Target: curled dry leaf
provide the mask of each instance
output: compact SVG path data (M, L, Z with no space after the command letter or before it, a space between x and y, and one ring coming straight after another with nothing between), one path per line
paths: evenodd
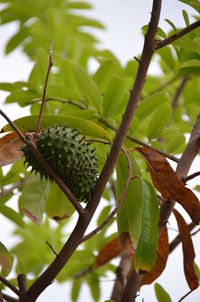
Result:
M178 211L174 209L173 212L177 221L178 226L182 242L183 253L184 269L185 276L189 287L192 290L196 289L199 285L199 281L198 278L195 273L194 266L194 262L195 254L193 244L191 237L189 228L185 221L181 215Z
M152 270L143 276L141 285L150 284L159 277L164 270L165 268L168 257L169 249L168 239L168 235L167 228L165 227L159 237L158 244L158 248L156 252L156 261Z
M151 172L152 180L156 188L160 191L164 198L168 199L172 199L176 201L182 205L182 206L187 212L195 224L199 224L200 220L200 204L198 199L195 195L190 189L186 188L179 178L163 155L160 154L156 151L149 147L139 147L135 149L143 156L143 157L147 163Z
M4 136L0 139L0 166L4 166L15 162L20 159L23 155L23 152L21 151L21 147L25 145L24 144L15 132L12 132Z
M130 237L128 233L123 233L122 235L121 233L120 239L117 237L110 241L105 245L103 247L99 252L99 253L96 259L96 265L97 267L101 266L105 264L114 258L119 256L123 252L131 255L132 254L134 253L133 247L131 242Z

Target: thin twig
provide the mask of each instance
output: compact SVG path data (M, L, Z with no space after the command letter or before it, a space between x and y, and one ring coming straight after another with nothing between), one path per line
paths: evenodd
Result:
M2 276L0 274L0 281L9 288L17 295L19 296L19 291L15 286Z
M132 177L132 167L130 158L128 153L124 148L123 151L126 157L128 163L129 175L125 184L124 189L117 205L113 210L103 222L102 224L101 224L87 235L85 236L84 237L82 241L83 242L91 238L92 237L105 227L108 223L115 215L118 211L122 204L125 197L127 193L128 188L130 183L133 178Z
M193 288L192 290L191 290L188 292L182 297L177 301L180 302L182 301L191 294L194 290ZM198 287L195 289L196 290Z
M168 153L158 149L152 146L151 147L151 148L161 154L175 162L178 163L179 159L176 157ZM140 145L149 147L150 145L138 139L133 136L130 135L126 135L127 139L131 140L131 141ZM99 121L110 129L116 132L117 132L117 128L116 128L106 121L106 120L102 118L100 119L99 120Z
M53 46L53 42L51 41L50 49L49 54L49 63L47 72L44 86L43 93L42 102L39 115L36 128L35 134L35 138L37 138L40 127L40 125L41 121L44 108L45 102L46 93L48 82L50 71L53 65L52 54Z
M20 187L25 183L26 179L27 178L23 178L21 181L17 182L8 189L4 190L3 188L0 194L0 198L1 198L11 193L16 189Z
M169 245L169 253L172 253L175 248L181 243L181 238L179 233L171 242ZM192 221L188 226L190 231L192 231L196 226Z
M184 77L184 79L183 77L178 88L175 94L171 104L172 110L172 114L170 120L168 124L168 126L171 124L174 114L176 108L178 103L178 101L181 95L186 84L189 79L188 77Z
M72 204L79 214L79 215L83 215L84 214L84 210L83 208L71 191L65 183L55 172L45 160L42 156L39 151L32 135L30 134L26 134L27 143L31 150L42 165L45 169L48 174L57 184L68 198Z
M19 302L19 300L8 295L4 293L2 293L3 298L7 301L10 302Z
M169 80L162 84L157 88L153 90L149 93L143 97L140 98L141 101L142 99L142 101L151 96L161 91L170 85L174 82L178 80L179 77L177 76L172 77L170 80Z
M5 118L12 128L18 135L24 143L27 143L27 141L25 137L21 131L19 129L10 119L0 108L0 114Z
M156 41L155 46L155 50L157 50L164 47L164 46L168 45L172 43L178 39L184 36L195 29L199 27L200 27L200 20L197 21L186 27L178 32L167 38L161 41Z
M71 100L59 97L50 96L48 97L47 97L45 101L47 102L52 101L57 101L64 104L69 104L79 108L83 110L87 109L88 107L85 105ZM42 101L42 99L40 98L34 98L36 99L32 99L31 103L36 103Z
M53 247L47 240L46 243L50 248L55 255L58 256L58 254Z
M199 171L197 172L196 172L184 178L182 181L185 183L190 180L196 177L200 176L200 171Z

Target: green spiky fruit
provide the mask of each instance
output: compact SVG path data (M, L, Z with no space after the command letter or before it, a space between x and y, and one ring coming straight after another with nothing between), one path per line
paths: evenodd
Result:
M80 134L77 130L62 126L53 126L55 127L48 128L40 132L37 139L37 146L42 156L56 173L67 185L77 199L85 202L89 200L93 191L97 179L98 171L98 163L94 153L94 149L90 149L90 142L87 141L84 136ZM32 171L36 173L40 173L41 178L45 177L47 179L52 180L27 145L23 149L25 159L25 163L32 167Z

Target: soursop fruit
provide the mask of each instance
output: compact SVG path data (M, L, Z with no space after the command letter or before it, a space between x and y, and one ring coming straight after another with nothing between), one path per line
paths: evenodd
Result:
M90 198L97 180L98 172L98 162L94 154L94 149L91 149L90 142L86 140L84 136L79 133L76 129L72 129L64 126L55 126L42 130L38 135L37 142L37 146L41 154L58 176L65 182L76 198L80 201L87 202ZM40 173L41 178L45 177L47 180L53 181L36 158L27 145L23 149L26 165L32 167L32 171L36 173Z

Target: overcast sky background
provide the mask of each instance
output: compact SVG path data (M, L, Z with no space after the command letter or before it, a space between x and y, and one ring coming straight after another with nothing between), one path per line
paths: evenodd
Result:
M124 64L129 60L141 53L143 42L141 31L141 27L149 22L152 0L89 0L94 6L94 10L86 14L101 21L106 27L105 31L94 30L96 35L102 41L101 48L107 48L113 51L120 61ZM23 80L27 80L28 75L32 67L32 64L19 48L8 56L4 56L4 47L8 39L17 29L17 23L13 22L12 24L0 26L0 82L10 82ZM168 260L167 269L157 281L166 289L172 298L173 302L177 301L189 290L184 278L182 260L181 246L179 246ZM170 30L169 26L163 19L170 19L178 27L182 27L185 25L182 15L182 9L186 9L191 15L197 13L177 0L163 0L160 27L165 30ZM37 301L44 302L48 301L52 302L56 300L60 302L70 301L70 290L68 286L62 285L58 291L56 283L48 288ZM5 97L5 93L0 92L0 106L9 116L12 119L28 114L28 109L23 109L13 105L4 106L3 103ZM12 239L10 235L12 228L8 220L1 216L1 239L6 246L12 246ZM144 286L139 297L135 301L141 302L144 297L144 302L149 302L156 301L153 286ZM101 282L104 289L100 302L109 298L113 283L113 278L108 277L105 282ZM183 301L187 302L197 302L200 298L200 289L198 289ZM196 261L200 267L200 241L197 234L194 239L194 242L197 256ZM79 301L92 301L89 291L85 288ZM150 73L158 73L159 71L155 63L150 68ZM198 158L192 168L192 171L196 171L200 163ZM0 116L0 127L6 123ZM171 232L172 236L174 236L174 232ZM174 226L172 218L172 226ZM198 182L198 179L194 181Z

